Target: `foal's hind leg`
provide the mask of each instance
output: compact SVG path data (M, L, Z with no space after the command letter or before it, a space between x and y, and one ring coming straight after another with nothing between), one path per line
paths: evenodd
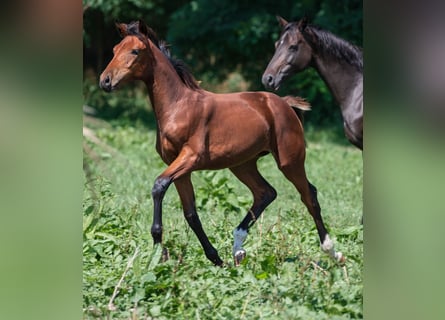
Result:
M316 188L308 181L305 173L303 160L286 164L280 163L280 169L284 174L295 186L300 193L302 202L304 203L314 220L319 236L321 244L321 249L337 262L344 262L344 258L341 252L335 252L333 241L331 240L323 222L321 215L321 210L318 201Z
M248 230L255 222L264 210L277 196L275 189L265 180L257 170L256 162L257 158L247 163L230 169L240 181L244 183L251 191L253 195L253 205L243 220L233 232L234 236L233 254L235 263L237 266L243 260L246 254L245 250L242 247L243 242L247 236Z
M199 240L204 250L206 257L216 265L220 266L224 263L220 258L216 249L212 245L209 240L204 231L200 220L196 211L195 203L195 199L194 195L193 186L191 182L190 173L174 182L182 203L184 215L188 223L191 228L195 233Z

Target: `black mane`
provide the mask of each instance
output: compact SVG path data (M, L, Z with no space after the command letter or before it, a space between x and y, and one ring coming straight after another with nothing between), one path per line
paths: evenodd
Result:
M195 90L200 89L200 87L185 63L181 60L173 58L166 42L162 40L159 40L154 30L144 24L140 21L134 21L127 25L127 34L136 36L143 41L147 38L166 56L172 65L184 84L191 89Z
M197 82L194 78L192 74L189 70L187 66L182 60L173 58L171 56L170 50L168 47L167 43L164 41L162 39L159 43L158 47L162 53L166 56L185 85L191 89L195 90L200 88Z
M363 72L363 56L362 49L335 35L315 25L308 25L303 29L302 33L306 41L315 49L321 53L330 55L351 65L356 67L361 72ZM311 33L316 37L311 37L310 33Z

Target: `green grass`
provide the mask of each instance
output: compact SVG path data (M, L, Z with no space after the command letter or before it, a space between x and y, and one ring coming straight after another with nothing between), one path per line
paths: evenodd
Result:
M233 237L232 232L244 216L251 203L251 193L228 170L195 172L193 176L198 212L207 234L227 266L223 268L215 267L207 260L197 239L183 217L179 199L173 186L168 190L164 202L164 245L169 249L170 259L166 262L159 262L150 234L152 214L151 190L154 179L166 168L155 151L155 132L142 126L97 125L95 129L97 136L113 150L84 140L90 151L85 155L86 169L84 198L83 289L84 319L339 319L362 318L363 231L360 221L362 214L362 153L349 145L330 142L329 136L311 131L306 137L308 142L306 168L309 179L317 188L324 221L336 243L336 247L347 256L346 267L338 266L321 252L315 225L293 186L288 182L277 168L271 156L262 157L259 162L260 171L278 192L278 198L266 210L251 230L244 246L248 255L240 267L233 267L231 254ZM111 311L108 305L119 282Z

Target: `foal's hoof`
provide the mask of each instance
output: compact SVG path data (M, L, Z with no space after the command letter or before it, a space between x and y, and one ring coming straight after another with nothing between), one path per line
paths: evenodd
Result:
M344 265L346 261L346 257L340 252L336 252L335 255L335 259L338 264L343 265Z
M169 259L169 252L167 248L165 247L163 247L162 250L162 254L161 261L164 262L168 261Z
M246 257L246 251L243 249L239 249L241 250L236 251L234 255L234 260L235 266L239 266L244 258Z

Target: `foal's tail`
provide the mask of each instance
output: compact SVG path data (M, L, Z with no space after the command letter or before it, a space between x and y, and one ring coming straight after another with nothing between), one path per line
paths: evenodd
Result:
M311 110L311 106L304 98L291 96L287 95L289 96L282 97L282 98L288 105L292 107L292 108L296 113L302 124L303 124L304 120L304 112L309 111Z

